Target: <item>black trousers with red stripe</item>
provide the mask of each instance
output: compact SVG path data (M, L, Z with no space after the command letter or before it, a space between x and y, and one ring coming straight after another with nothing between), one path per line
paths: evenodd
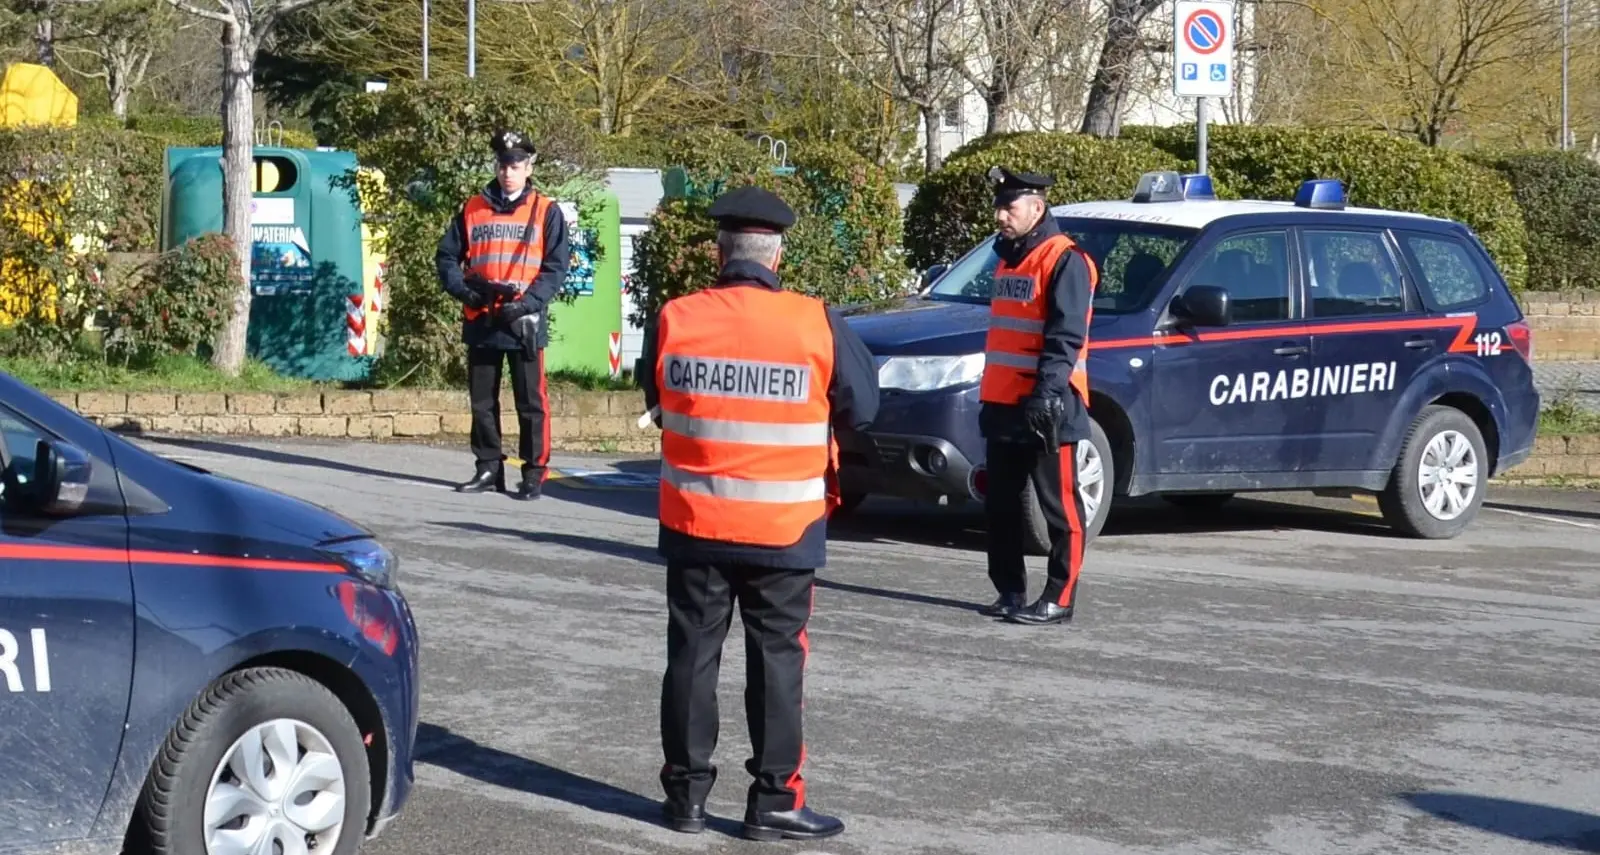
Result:
M989 440L986 447L988 481L985 504L988 532L988 574L998 593L1026 593L1026 570L1024 560L1024 490L1031 486L1040 501L1051 542L1047 563L1047 580L1042 596L1064 607L1074 606L1084 550L1084 507L1076 482L1076 444L1068 443L1048 453L1038 447L1019 443Z
M519 441L518 457L523 461L523 473L541 482L545 480L550 450L550 428L547 380L544 368L544 350L538 350L535 359L528 360L521 350L510 351L487 347L471 347L468 352L468 381L472 420L470 444L479 467L498 467L505 458L502 444L500 391L504 366L509 361L511 388L518 419Z
M765 568L750 565L668 562L666 585L668 612L667 663L661 690L660 725L664 762L660 778L668 800L684 804L703 804L718 774L712 758L718 739L719 714L717 692L722 652L736 604L745 630L746 668L745 710L753 754L745 766L753 778L747 794L747 806L754 811L789 811L805 805L805 785L801 770L806 755L802 729L803 673L809 649L807 631L813 600L815 571Z

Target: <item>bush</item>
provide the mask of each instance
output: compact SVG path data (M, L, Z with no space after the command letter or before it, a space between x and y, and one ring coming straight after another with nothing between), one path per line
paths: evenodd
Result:
M1582 289L1600 287L1600 165L1575 152L1540 151L1473 158L1497 170L1510 182L1527 232L1528 287L1537 290Z
M1515 291L1523 288L1527 279L1526 229L1510 184L1498 174L1458 153L1427 147L1415 141L1368 131L1264 126L1217 125L1208 129L1208 170L1215 181L1248 198L1289 200L1303 181L1312 178L1337 178L1345 183L1349 204L1422 213L1457 220L1475 230ZM1196 147L1194 127L1124 127L1124 137L1151 143L1175 156L1192 156Z
M648 326L666 300L713 285L717 274L715 242L716 225L705 212L718 195L743 184L754 184L775 192L797 211L796 225L785 235L784 257L779 273L785 287L835 304L874 300L902 292L909 278L900 254L901 218L891 174L843 145L814 143L790 152L793 174L779 174L766 150L724 131L699 131L667 144L665 162L684 167L692 187L687 197L663 199L652 216L650 230L637 239L634 256L637 274L630 292L633 303L630 322Z
M125 365L150 363L174 354L208 357L210 344L227 314L241 281L231 239L220 233L207 233L194 238L142 265L107 295L105 333L106 356Z
M148 251L155 246L160 213L161 144L149 136L113 128L88 127L79 129L35 128L0 130L0 163L6 163L0 184L0 324L19 324L18 334L40 356L62 353L102 305L103 272L109 254Z
M375 248L386 256L386 307L381 325L385 337L384 350L373 369L378 382L460 387L466 381L466 350L460 342L461 308L439 285L434 256L436 245L466 200L481 191L494 176L490 136L499 126L521 129L533 136L540 153L532 181L546 195L579 201L579 227L593 214L585 191L598 183L598 176L587 168L595 149L592 134L567 111L542 99L541 93L478 80L449 78L436 81L403 83L379 93L358 93L339 101L329 122L332 144L355 152L363 167L378 171L354 177L369 218L382 229Z
M922 181L906 211L905 244L910 265L917 270L954 259L994 232L993 191L985 175L992 166L1002 165L1014 171L1053 173L1056 182L1046 196L1051 205L1091 200L1129 198L1140 176L1147 171L1192 169L1192 164L1143 142L1056 132L1015 132L982 137L953 152L940 169Z
M126 127L160 138L167 145L182 147L209 147L222 145L222 124L220 116L197 117L191 116L145 115L130 117ZM290 148L315 149L318 141L311 133L296 129L282 129L280 141L278 127L263 128L260 144L272 144Z

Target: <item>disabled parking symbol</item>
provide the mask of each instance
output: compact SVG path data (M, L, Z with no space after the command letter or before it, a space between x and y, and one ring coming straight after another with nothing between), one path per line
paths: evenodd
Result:
M1210 74L1210 80L1214 82L1226 82L1227 78L1227 68L1225 64L1219 63L1212 63L1209 68Z

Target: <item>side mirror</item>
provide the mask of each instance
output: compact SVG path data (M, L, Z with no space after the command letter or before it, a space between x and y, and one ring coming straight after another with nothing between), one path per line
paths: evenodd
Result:
M83 505L88 496L91 471L91 460L86 452L68 443L54 443L40 439L37 444L34 461L34 469L28 497L35 511L49 515L61 515L73 513Z
M1212 285L1197 285L1188 288L1173 299L1171 306L1173 314L1183 322L1196 326L1228 326L1231 322L1231 304L1229 292L1224 288Z
M945 263L939 263L931 266L923 272L921 280L921 288L926 289L949 269L949 265Z

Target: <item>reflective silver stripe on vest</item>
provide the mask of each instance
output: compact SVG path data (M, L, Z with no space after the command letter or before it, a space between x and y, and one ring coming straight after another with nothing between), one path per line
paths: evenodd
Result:
M662 429L690 439L703 439L773 446L827 447L830 427L826 422L797 424L707 419L668 411L661 414Z
M1032 356L996 350L987 350L985 356L986 364L998 365L1016 369L1034 371L1038 370L1038 355Z
M1018 318L997 315L990 318L990 327L1025 333L1044 334L1044 321Z
M491 264L497 264L508 265L518 258L514 250L513 252L487 252L469 257L469 265L475 269L483 268ZM521 263L526 264L533 258L530 253L524 252L521 258Z
M824 500L826 493L826 479L819 478L796 481L756 481L723 476L693 474L680 470L663 460L661 472L662 481L680 491L733 500L767 503L788 504Z

